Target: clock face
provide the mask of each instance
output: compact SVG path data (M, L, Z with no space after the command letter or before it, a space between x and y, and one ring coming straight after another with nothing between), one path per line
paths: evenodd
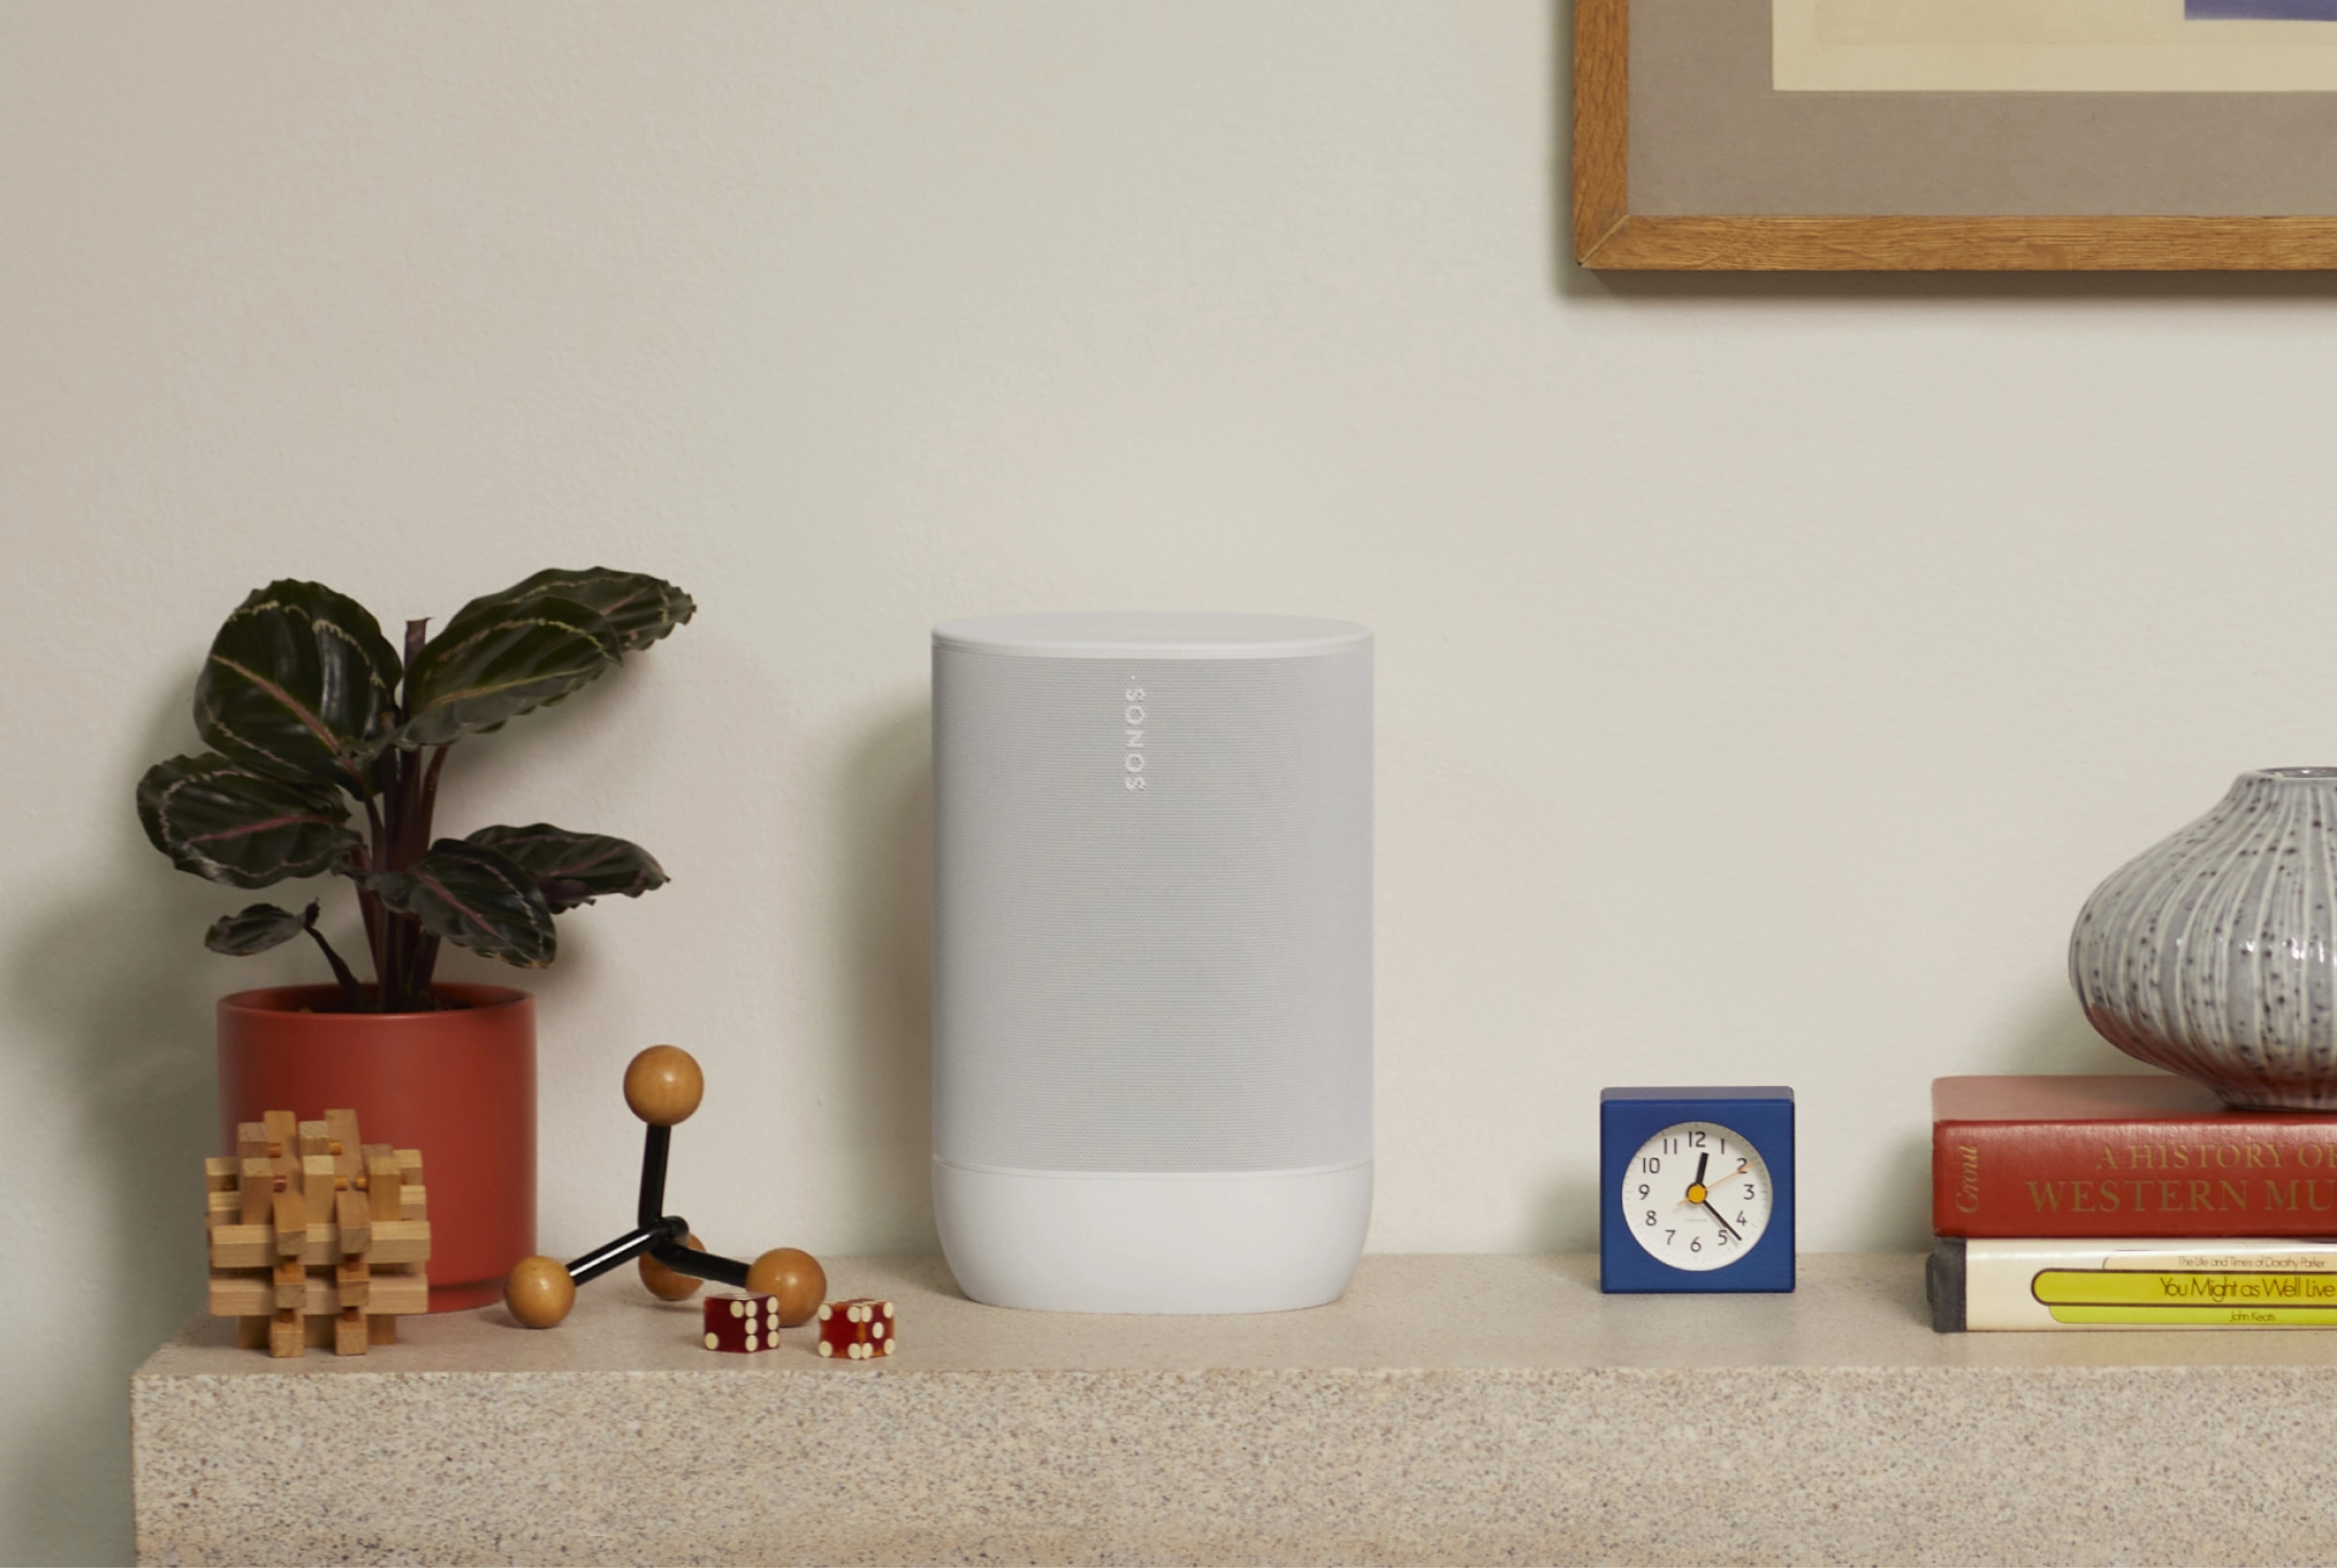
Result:
M1712 1122L1690 1121L1667 1125L1647 1139L1626 1164L1619 1198L1629 1232L1648 1255L1672 1269L1702 1272L1725 1268L1746 1254L1764 1233L1772 1214L1775 1193L1768 1171L1758 1150L1734 1130Z

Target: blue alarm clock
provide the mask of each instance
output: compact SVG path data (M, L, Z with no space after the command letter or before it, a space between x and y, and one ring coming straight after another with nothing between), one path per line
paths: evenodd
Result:
M1607 1292L1784 1292L1794 1289L1794 1103L1790 1087L1637 1087L1604 1089L1600 1098L1601 1289Z

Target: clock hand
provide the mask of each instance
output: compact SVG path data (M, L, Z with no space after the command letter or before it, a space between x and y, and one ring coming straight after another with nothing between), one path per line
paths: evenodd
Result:
M1713 1215L1716 1222L1719 1223L1723 1231L1741 1243L1743 1240L1741 1234L1735 1230L1706 1200L1701 1205Z
M1707 1151L1700 1154L1697 1174L1686 1192L1680 1206L1693 1205L1702 1202L1706 1193L1704 1179L1710 1156Z
M1723 1174L1711 1183L1704 1183L1700 1180L1698 1185L1705 1185L1707 1191L1734 1180L1737 1176L1745 1174L1749 1171L1749 1161L1740 1160L1739 1165L1735 1171Z

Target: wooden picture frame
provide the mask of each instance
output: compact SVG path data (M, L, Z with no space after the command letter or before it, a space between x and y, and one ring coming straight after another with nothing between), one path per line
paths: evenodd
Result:
M1574 0L1573 242L1576 259L1587 268L1650 270L1787 271L1891 270L2053 271L2311 270L2337 268L2337 194L2327 200L2328 213L2278 211L2166 212L1990 213L1634 209L1632 23L1634 0ZM2300 122L2300 112L2337 117L2337 103L2299 105L2296 96L2337 101L2337 93L2292 96L2286 104L2247 104L2247 93L2174 96L2175 112L2250 116L2285 134ZM1930 97L1932 111L1950 94L1836 94L1828 124L1892 113L1892 97ZM2172 95L2146 94L2117 109L2127 113L2156 112ZM1736 8L1757 7L1765 29L1768 8L1761 0L1728 0ZM2292 181L2281 199L2293 208L2298 199ZM1636 0L1639 6L1677 5L1679 0ZM2029 95L2034 100L2109 95Z

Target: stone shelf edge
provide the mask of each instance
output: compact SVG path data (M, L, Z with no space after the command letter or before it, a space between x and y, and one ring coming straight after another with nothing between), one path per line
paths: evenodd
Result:
M278 1362L232 1348L228 1324L200 1320L135 1373L132 1391L137 1542L142 1562L1175 1563L2337 1563L2337 1495L2322 1476L2337 1441L2337 1334L2304 1332L1933 1336L1923 1315L1919 1257L1806 1255L1791 1297L1601 1297L1594 1258L1371 1256L1342 1302L1309 1312L1220 1320L1070 1317L985 1310L959 1298L937 1260L836 1261L830 1293L888 1296L898 1303L902 1351L887 1362L823 1362L804 1329L759 1357L716 1356L697 1345L698 1303L661 1304L620 1276L585 1290L569 1324L547 1333L517 1329L500 1307L407 1322L406 1342L361 1359Z

